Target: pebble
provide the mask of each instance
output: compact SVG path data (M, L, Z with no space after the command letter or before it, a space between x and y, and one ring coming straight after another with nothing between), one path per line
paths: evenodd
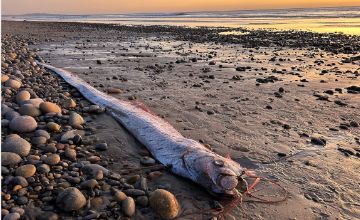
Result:
M45 113L61 113L61 109L57 104L50 102L44 102L40 104L40 110Z
M35 119L33 117L29 116L25 115L27 116L20 116L13 118L10 122L10 129L21 133L25 133L34 131L37 127L37 123Z
M11 184L15 186L18 185L22 187L27 187L29 185L27 181L24 177L20 176L15 176L15 177L11 179Z
M173 219L177 217L179 213L180 209L180 206L176 198L173 194L168 191L162 189L158 189L151 193L149 200L149 204L159 216L165 219Z
M122 93L122 90L117 88L110 88L106 90L108 91L106 92L114 94L118 94Z
M40 164L37 168L37 172L39 173L46 174L50 172L50 166L46 164Z
M10 122L10 121L6 119L2 119L1 122L1 127L8 127L8 126Z
M326 144L326 140L323 138L316 137L312 137L311 139L311 143L316 144L314 145L318 145L325 146Z
M14 213L10 213L6 215L3 219L4 220L17 220L21 218L19 217L21 217L19 213L15 212Z
M21 156L27 156L29 153L31 148L31 144L27 141L19 136L15 134L10 134L12 135L8 135L2 145L2 151L5 152L12 152L17 154Z
M122 210L125 215L129 217L132 217L135 213L135 203L133 198L129 197L127 197L122 203Z
M40 130L36 130L34 133L34 136L37 137L45 137L47 140L50 139L50 134L45 130L38 129Z
M103 179L104 175L107 176L109 172L108 170L100 165L96 164L87 164L81 168L81 170L88 178L89 179L94 179L99 180Z
M99 185L98 181L94 179L89 179L91 180L87 180L83 182L80 184L80 188L85 189L93 189Z
M10 121L16 117L20 116L20 114L18 112L14 111L9 111L5 114L5 118Z
M75 108L77 104L76 103L73 99L65 99L62 104L63 107L68 108Z
M68 143L68 141L73 139L77 134L81 135L82 132L81 132L77 130L72 130L65 132L61 137L61 138L60 142L63 143Z
M145 156L141 158L140 163L147 166L153 165L157 162L152 158L147 156Z
M36 107L32 104L23 104L19 109L19 113L22 115L26 115L34 117L40 116L41 115L41 111Z
M35 107L39 109L40 108L40 104L44 102L43 99L39 98L33 98L35 99L30 99L23 102L22 104L31 104L35 106Z
M1 83L4 83L9 80L9 76L7 75L1 74Z
M22 83L19 81L14 79L10 79L6 81L5 86L15 89L19 89L21 87Z
M46 137L45 137L39 136L41 137L33 137L31 141L31 142L33 145L37 145L46 144L47 140Z
M70 114L69 120L69 124L73 127L78 129L82 129L82 123L83 125L85 121L84 121L83 117L79 114L75 112L72 111Z
M128 196L132 196L134 197L141 196L145 195L145 192L143 190L137 189L129 189L122 191Z
M23 102L30 99L31 98L31 94L28 91L24 90L22 91L20 91L16 96L16 100L18 104L22 104L22 102Z
M57 154L51 154L49 155L43 159L44 163L45 163L49 165L53 165L51 166L58 164L60 161L61 160L59 155Z
M21 162L22 159L21 158L18 154L10 152L1 152L1 165L4 166L12 166L16 165Z
M138 204L143 207L146 207L148 204L148 197L146 196L139 196L136 200L136 204Z
M116 190L114 194L114 199L119 202L120 202L124 201L127 197L125 193L121 191L117 190Z
M77 155L76 150L72 149L68 147L69 148L66 148L64 153L65 157L66 157L72 161L76 161L76 157Z
M82 143L82 139L81 135L77 134L73 137L73 140L72 138L73 143L77 145L77 144L81 144Z
M16 171L16 175L18 176L22 176L22 177L26 178L30 177L34 175L36 171L36 167L35 166L31 164L26 164L28 165L23 165L17 168Z
M80 210L80 209L86 205L86 199L82 193L77 188L73 187L69 187L60 193L59 194L56 199L56 203L58 207L67 212Z
M104 151L108 149L108 147L107 143L99 143L95 145L95 149L100 151Z
M46 126L48 130L55 132L59 132L61 128L62 127L58 124L54 122L48 122Z

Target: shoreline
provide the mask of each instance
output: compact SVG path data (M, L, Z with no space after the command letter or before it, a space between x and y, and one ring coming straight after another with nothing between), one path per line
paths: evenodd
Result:
M342 186L350 179L355 182L360 177L355 173L359 163L360 142L356 137L360 135L358 127L352 126L360 121L356 110L360 107L356 87L359 83L359 60L353 59L360 51L355 47L350 50L355 54L345 54L344 47L320 49L301 45L301 40L308 42L314 34L307 34L297 43L288 42L280 47L274 42L276 36L289 41L301 33L282 33L278 36L262 31L250 33L257 38L249 40L250 36L237 38L236 43L229 41L229 37L219 38L207 30L161 27L115 27L96 25L64 23L55 27L52 23L24 22L3 22L3 32L22 37L37 54L52 65L69 70L85 80L98 89L105 91L111 87L121 90L112 96L122 99L135 99L147 105L156 114L162 117L187 137L199 140L210 147L217 153L224 156L228 154L242 165L263 175L281 181L292 196L284 203L273 205L245 202L228 214L230 218L245 218L243 209L247 210L247 217L254 219L305 218L329 217L354 218L360 214L356 210L356 200L360 198L358 186L350 185L345 190ZM98 137L107 141L109 147L102 158L110 160L109 169L116 172L138 165L143 149L127 132L106 116L99 115L91 122ZM214 199L196 185L164 171L160 179L148 181L154 187L163 186L176 195L184 212L199 211L191 208L191 199L200 207L207 208ZM148 207L137 208L136 217L143 215L149 218L155 217ZM351 44L359 40L343 36L335 38L339 45ZM326 145L318 145L323 139ZM351 62L345 62L347 57Z
M255 45L267 47L274 46L298 48L311 47L318 48L327 51L336 53L357 54L360 50L360 35L348 35L340 33L321 33L308 31L294 30L280 30L254 29L222 27L190 27L182 26L160 25L129 25L113 24L99 23L65 22L61 21L56 23L72 26L73 25L85 26L90 28L117 29L139 32L149 32L151 33L158 32L175 35L180 40L185 40L199 43L202 42L212 42L223 43L240 44L251 48ZM219 35L219 33L224 31L236 31L249 34L241 35ZM5 22L20 22L41 23L51 25L52 21L2 21ZM279 39L287 39L286 43L279 41Z

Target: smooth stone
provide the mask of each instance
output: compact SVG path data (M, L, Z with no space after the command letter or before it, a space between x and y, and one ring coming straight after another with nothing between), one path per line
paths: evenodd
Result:
M46 137L39 136L41 137L33 137L31 141L31 143L35 145L46 144L47 140Z
M44 102L43 99L39 98L33 98L35 99L30 99L23 102L22 104L31 104L37 108L39 109L40 108L40 104Z
M4 83L9 80L9 76L7 75L1 74L1 83Z
M64 153L65 157L66 157L72 161L75 161L76 160L76 156L77 156L76 150L72 149L68 147L68 148L65 149Z
M326 140L324 138L318 137L312 137L311 139L311 143L315 144L316 145L325 146L326 144Z
M77 134L73 137L73 139L72 140L75 145L81 144L82 140L82 139L81 135Z
M10 121L6 119L2 119L1 122L1 127L8 127L10 122Z
M80 210L81 208L85 206L87 201L81 191L74 187L70 187L59 193L59 194L56 199L56 203L58 207L67 212Z
M106 92L114 94L118 94L122 93L122 90L118 88L110 88L106 90L108 91Z
M61 159L59 155L57 154L52 154L48 156L43 159L43 162L49 165L53 165L52 166L57 164L59 163Z
M114 194L114 197L116 201L120 202L124 201L127 197L125 193L121 191L117 190L116 190Z
M10 213L6 215L3 219L4 220L17 220L21 218L19 217L21 217L19 213L15 212L14 213Z
M135 213L135 202L133 198L129 197L127 197L122 203L122 210L125 215L129 217L132 217Z
M4 176L6 176L10 174L10 170L4 166L1 166L1 174Z
M73 139L75 135L83 135L84 133L83 131L77 130L72 130L65 132L61 137L61 138L60 142L63 143L68 143L68 141Z
M108 147L107 143L99 143L95 145L95 149L97 150L104 151L108 149Z
M41 115L41 111L32 104L23 104L19 109L19 113L22 115L27 115L29 116L36 117Z
M4 104L1 104L1 115L3 116L8 112L14 111L13 110L13 109Z
M17 112L15 111L10 111L6 113L5 114L5 118L10 121L15 118L21 115Z
M94 179L99 180L103 179L104 175L107 176L109 173L109 171L105 168L100 165L96 164L87 164L81 168L81 170L84 174L84 175L88 176L88 179Z
M11 179L11 184L15 186L16 185L20 185L22 187L27 187L29 185L27 181L24 177L20 176L15 176L15 177Z
M20 91L16 96L16 100L18 104L20 104L25 101L30 99L31 98L31 94L28 91L24 90L22 91Z
M16 169L16 174L17 176L21 176L25 178L26 178L30 177L34 175L36 171L36 167L34 165L30 164L26 164L21 166Z
M57 104L50 102L44 102L40 104L40 110L45 113L61 113L61 109Z
M81 124L82 125L85 122L82 116L75 112L71 112L69 118L69 123L72 127L77 128L82 128Z
M39 216L35 219L38 220L56 220L60 219L58 215L59 214L57 214L53 212L47 211L45 212L44 212Z
M155 211L159 216L165 219L173 219L177 217L179 213L180 209L180 206L175 196L171 193L170 192L163 189L158 189L151 193L149 200L150 205Z
M24 196L21 196L17 198L16 203L19 205L24 205L28 203L28 198Z
M22 83L19 81L14 79L10 79L6 81L5 85L6 87L10 87L14 89L19 89L21 87Z
M46 174L50 172L50 166L46 164L42 164L37 167L37 172L40 173Z
M135 189L129 189L122 191L128 196L135 196L133 197L141 196L145 195L145 192L143 190Z
M72 99L65 99L62 104L63 107L66 108L75 108L76 106L76 102Z
M145 156L141 158L140 163L147 166L153 165L157 162L152 158L147 156Z
M25 212L25 210L19 207L12 207L11 209L11 213L17 212L18 213L21 215L23 215Z
M27 156L29 153L31 148L31 144L27 141L19 136L15 134L10 134L12 135L8 135L2 145L2 151L5 152L12 152L17 154L21 156Z
M12 166L16 165L21 162L22 159L21 158L18 154L10 152L1 152L1 165L6 166Z
M9 125L11 130L23 133L31 132L35 130L37 127L37 123L35 119L33 117L29 116L19 116L14 118L10 121L10 125Z
M62 127L58 124L54 122L50 122L46 124L47 129L54 132L59 132L61 128Z
M47 140L50 139L50 134L45 130L38 129L40 130L36 130L34 133L34 136L37 137L45 137Z
M136 204L138 204L143 207L146 207L148 205L148 201L149 201L147 196L139 196L136 200Z
M93 189L99 185L98 181L94 179L89 179L91 180L87 180L83 182L80 184L80 188L85 189Z

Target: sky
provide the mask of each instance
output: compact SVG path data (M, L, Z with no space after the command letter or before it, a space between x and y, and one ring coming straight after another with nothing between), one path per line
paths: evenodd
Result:
M9 15L32 13L48 13L71 14L123 13L150 12L174 12L197 11L210 11L233 10L258 9L285 8L300 8L323 7L354 6L360 6L360 0L2 0L2 14Z

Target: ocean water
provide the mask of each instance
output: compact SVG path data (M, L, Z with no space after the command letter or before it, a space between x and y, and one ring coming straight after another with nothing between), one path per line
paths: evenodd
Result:
M51 21L83 22L92 23L103 23L133 25L168 25L198 27L204 26L213 27L240 27L252 29L298 30L331 33L340 33L356 35L360 35L360 7L343 7L339 8L325 8L303 9L284 9L262 10L247 10L204 12L165 13L145 13L123 14L103 14L81 15L45 14L32 14L12 16L8 15L2 16L2 19L7 20Z

